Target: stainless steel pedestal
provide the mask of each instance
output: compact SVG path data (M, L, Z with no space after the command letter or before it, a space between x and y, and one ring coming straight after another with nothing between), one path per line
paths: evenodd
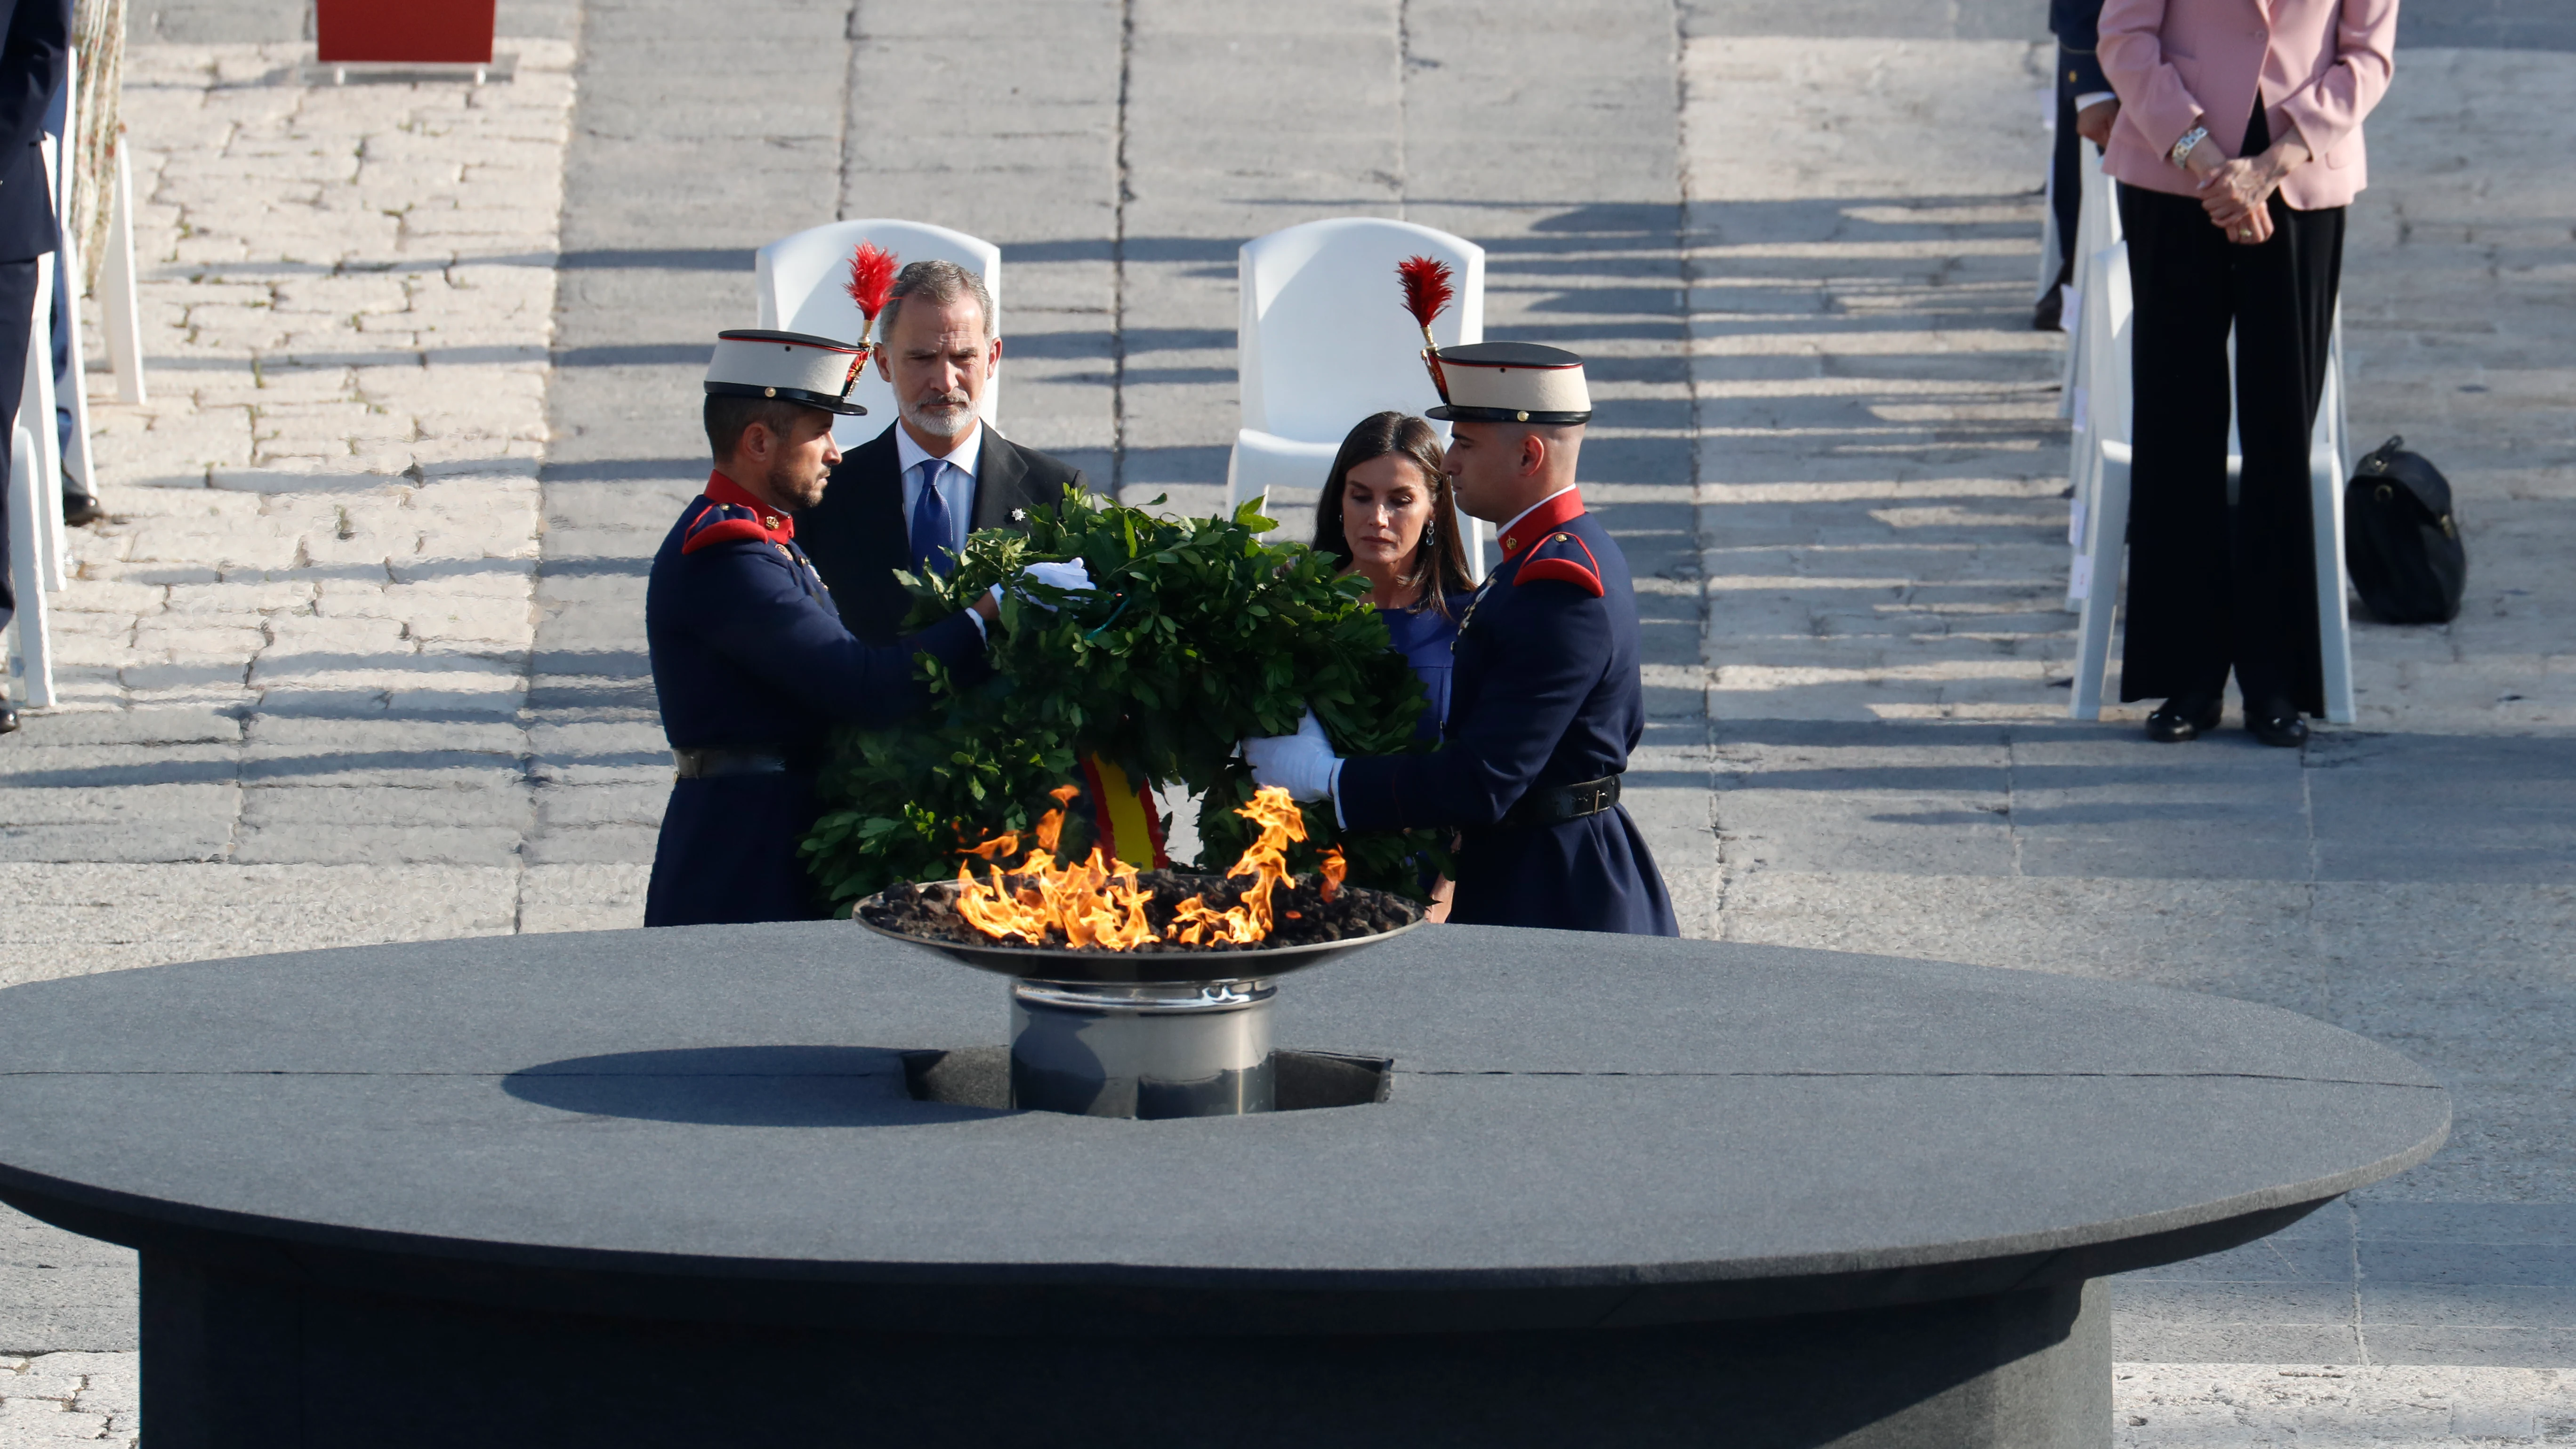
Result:
M1263 979L1181 984L1099 984L1023 979L1012 984L1011 1088L1014 1107L1082 1115L1147 1119L1231 1115L1272 1111L1275 1105L1275 1070L1269 1011L1276 987Z

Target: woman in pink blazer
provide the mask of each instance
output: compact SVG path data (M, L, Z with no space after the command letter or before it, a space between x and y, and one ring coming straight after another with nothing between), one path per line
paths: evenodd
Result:
M2389 85L2398 0L2104 0L2096 55L2121 104L2104 164L2116 179L2137 304L2133 333L2135 451L2122 698L2163 698L2147 729L2155 740L2186 741L2216 727L2232 667L2249 729L2267 745L2298 746L2323 706L2309 505L2309 438L2321 394L2339 282L2345 211L2367 177L2361 122ZM2228 335L2236 332L2235 416L2244 462L2233 517L2227 499Z

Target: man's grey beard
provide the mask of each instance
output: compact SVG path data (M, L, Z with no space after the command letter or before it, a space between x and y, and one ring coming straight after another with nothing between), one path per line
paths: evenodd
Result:
M956 412L946 417L929 412L923 403L907 401L901 408L903 418L921 431L945 438L960 437L974 425L978 414L971 401L959 392L934 401L956 403Z

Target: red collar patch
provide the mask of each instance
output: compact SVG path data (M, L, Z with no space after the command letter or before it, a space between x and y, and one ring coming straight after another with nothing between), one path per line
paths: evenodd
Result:
M711 474L702 496L708 504L690 517L684 534L683 553L692 553L721 542L748 541L767 543L785 553L795 531L793 515L771 508L718 470Z
M772 509L721 471L711 471L707 487L702 492L712 502L745 510L770 534L777 538L793 538L795 533L793 514Z
M1514 522L1500 540L1502 555L1506 562L1565 523L1587 512L1577 486L1558 494L1544 502L1531 512Z

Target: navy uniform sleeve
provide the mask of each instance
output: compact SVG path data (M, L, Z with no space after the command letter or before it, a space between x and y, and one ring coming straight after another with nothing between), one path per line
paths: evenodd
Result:
M1343 766L1339 791L1342 815L1349 828L1362 830L1441 825L1472 827L1493 825L1524 794L1550 759L1581 706L1599 684L1613 651L1609 612L1601 598L1573 582L1542 579L1509 585L1524 594L1530 621L1511 636L1506 657L1487 673L1474 699L1452 699L1451 710L1465 722L1443 749L1429 755L1354 757Z
M914 677L914 655L926 652L971 679L983 672L983 632L962 612L884 646L869 645L855 638L841 622L798 586L790 564L765 542L721 542L688 557L688 566L703 571L693 592L702 598L724 600L723 606L692 618L689 627L766 684L839 722L877 729L905 719L931 702L927 683Z

